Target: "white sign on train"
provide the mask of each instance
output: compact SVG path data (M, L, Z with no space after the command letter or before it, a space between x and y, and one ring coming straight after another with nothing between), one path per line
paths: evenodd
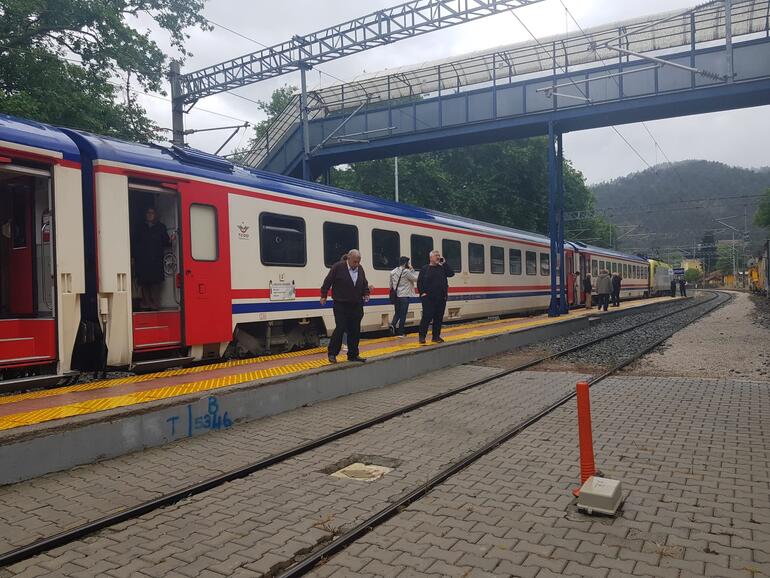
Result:
M296 294L294 283L280 282L270 282L270 301L288 301L295 300Z

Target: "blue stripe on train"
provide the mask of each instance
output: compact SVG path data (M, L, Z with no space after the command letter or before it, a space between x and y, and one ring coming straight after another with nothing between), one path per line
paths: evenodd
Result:
M242 314L262 312L290 311L320 309L325 308L317 301L294 301L290 302L274 302L242 303L232 304L232 314ZM533 292L498 293L482 294L460 295L453 295L449 297L449 301L463 301L520 297L529 297L549 295L551 291L537 291ZM386 305L391 305L389 299L384 298L370 300L367 306ZM419 302L419 298L413 298L409 300L414 303ZM331 308L331 301L324 307Z

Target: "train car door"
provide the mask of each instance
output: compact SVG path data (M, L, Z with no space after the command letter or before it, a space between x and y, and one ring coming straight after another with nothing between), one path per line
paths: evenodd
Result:
M565 251L565 259L567 267L565 273L565 282L567 286L567 302L569 306L575 304L575 287L574 264L573 253L570 251Z
M12 189L10 195L11 207L7 233L10 238L7 246L9 253L8 260L13 278L10 284L9 299L9 313L16 315L31 315L34 311L34 290L33 227L33 190L25 180L17 186L9 185Z
M580 274L581 272L579 287L580 303L585 303L587 298L584 289L583 283L587 275L591 273L590 268L590 258L581 252L580 255Z
M190 346L196 346L226 343L232 341L232 313L229 234L227 224L228 212L227 193L209 185L198 183L184 183L179 186L182 206L183 266L184 323L185 343Z

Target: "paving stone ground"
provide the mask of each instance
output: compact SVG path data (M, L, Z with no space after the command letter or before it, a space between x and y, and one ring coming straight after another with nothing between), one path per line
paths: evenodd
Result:
M172 444L44 476L17 484L0 487L0 553L135 504L241 466L412 402L432 396L499 371L492 368L467 365L443 370L385 388L363 392L248 423L211 435L182 440Z
M627 376L607 380L591 390L597 465L608 476L623 481L626 499L621 517L599 519L578 514L570 506L578 472L575 403L567 404L454 477L314 571L314 576L573 576L602 577L629 576L753 578L770 575L770 403L770 386L767 382Z
M329 538L334 533L363 520L452 463L547 406L573 388L578 375L530 372L512 375L397 418L170 507L111 528L96 535L8 568L11 576L260 576ZM363 455L367 461L395 462L397 467L381 479L372 483L330 477L329 472L346 461L358 461ZM385 549L376 553L384 564L393 560ZM473 368L475 378L482 374L481 368Z

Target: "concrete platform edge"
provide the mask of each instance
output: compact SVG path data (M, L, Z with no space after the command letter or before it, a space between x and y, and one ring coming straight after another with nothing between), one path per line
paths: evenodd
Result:
M0 446L0 486L170 443L185 438L204 434L335 398L404 381L433 371L467 363L532 343L578 331L589 327L589 318L581 317L516 332L426 348L371 360L365 365L342 365L332 370L328 368L247 388L242 385L192 399L188 396L171 405L62 428L60 423L49 431L33 432L29 438L16 439Z

